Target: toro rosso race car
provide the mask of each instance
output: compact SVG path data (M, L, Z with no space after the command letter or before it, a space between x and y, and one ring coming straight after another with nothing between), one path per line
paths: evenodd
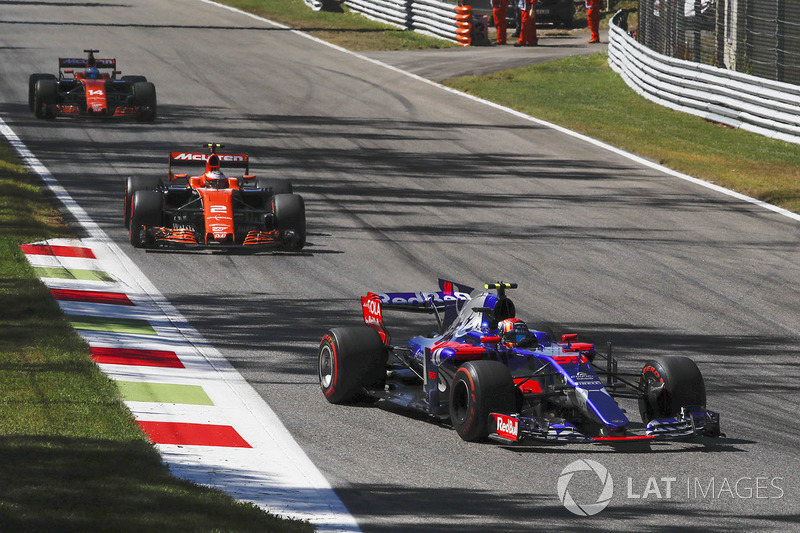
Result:
M171 247L216 249L233 248L256 250L267 248L294 251L302 250L306 240L306 226L304 202L301 196L293 193L291 183L284 179L263 179L249 173L249 156L244 153L216 153L221 144L208 144L211 153L173 152L169 154L168 180L165 185L159 177L129 177L125 180L124 197L124 222L129 231L130 243L135 247ZM191 176L184 172L175 172L176 167L194 166L204 169L200 174ZM227 176L222 170L233 168L243 169L242 177Z
M29 106L37 118L54 118L58 116L81 116L134 117L141 121L154 121L157 113L157 106L155 86L144 77L138 75L124 76L117 80L116 59L95 58L94 54L99 50L83 50L88 54L88 58L59 58L59 76L45 73L36 73L29 76ZM105 69L111 72L100 72Z
M440 292L369 294L361 299L365 326L329 329L322 338L318 354L318 374L323 394L330 403L346 403L363 397L390 402L417 410L443 422L449 420L461 438L469 442L488 438L511 445L524 442L567 443L585 442L611 444L720 435L718 413L706 409L706 395L703 377L692 359L678 356L659 357L645 363L639 374L620 373L610 348L604 357L591 344L579 342L575 334L563 335L559 343L546 332L530 330L515 314L515 306L505 292L518 286L502 282L487 284L482 291L440 279ZM439 330L429 335L413 337L403 346L393 345L382 315L387 308L435 315ZM645 430L632 434L630 422L614 398L636 398Z

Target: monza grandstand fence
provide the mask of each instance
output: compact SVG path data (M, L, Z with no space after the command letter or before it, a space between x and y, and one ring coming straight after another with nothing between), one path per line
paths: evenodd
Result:
M628 85L647 99L674 109L694 114L710 120L770 137L794 143L800 143L800 86L764 78L698 62L675 58L651 49L637 40L627 32L627 13L619 10L610 22L608 55L611 68L620 74Z
M436 0L345 0L345 4L351 9L375 20L406 29L452 41L457 41L457 32L455 4Z

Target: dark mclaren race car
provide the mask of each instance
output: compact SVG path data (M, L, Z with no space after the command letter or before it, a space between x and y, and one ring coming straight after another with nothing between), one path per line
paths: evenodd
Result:
M488 438L508 444L536 441L554 443L587 442L611 444L720 435L718 413L706 409L706 395L703 377L692 359L678 356L659 357L645 363L639 374L619 373L609 345L608 355L600 355L591 344L578 342L576 334L563 335L558 343L545 332L529 330L524 322L515 317L515 306L505 292L517 285L502 282L486 285L484 292L440 279L440 292L368 294L362 301L365 326L330 329L322 338L318 356L318 373L322 390L329 403L345 403L366 396L421 411L441 421L449 420L464 441L478 441ZM435 314L439 332L411 338L405 346L393 346L382 317L384 308ZM613 398L636 398L645 428L638 435L631 433L629 420Z
M155 86L143 76L136 75L126 76L116 79L116 59L95 58L94 54L99 50L83 50L88 54L88 58L59 58L59 76L45 73L36 73L29 76L29 106L37 118L54 118L60 116L83 116L134 117L141 121L154 121L157 113L157 106ZM107 69L111 72L100 72Z
M289 180L259 178L249 173L249 156L244 153L216 153L219 144L209 144L210 153L174 152L169 154L168 180L165 185L159 177L129 177L125 180L124 205L124 222L129 231L130 242L135 247L171 247L216 249L233 248L256 250L267 248L299 252L306 243L306 227L304 203L301 196L293 193ZM176 167L194 166L204 169L198 176L175 172ZM231 177L222 172L234 168L243 169L242 177Z

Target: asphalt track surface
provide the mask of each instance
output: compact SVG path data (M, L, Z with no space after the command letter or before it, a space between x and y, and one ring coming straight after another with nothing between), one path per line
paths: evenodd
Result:
M213 141L250 153L256 174L290 177L306 202L310 241L305 253L248 255L146 252L127 248L130 257L188 320L228 358L276 412L367 532L589 530L787 530L800 523L797 412L800 377L800 227L795 220L666 174L606 150L264 22L195 0L104 2L17 1L4 3L0 34L0 114L100 226L116 241L125 244L121 207L122 177L132 174L166 174L167 152ZM369 291L433 290L438 276L473 284L500 279L521 283L514 296L519 315L533 325L601 344L612 341L623 368L636 372L649 356L674 353L693 357L705 375L710 408L720 410L726 439L660 445L624 452L588 446L510 448L461 442L453 430L389 407L328 405L319 391L315 371L317 342L326 328L359 323L359 296ZM35 121L26 103L28 74L55 71L57 56L79 56L90 46L117 60L124 74L144 74L157 85L161 118L154 124L96 120ZM575 517L560 504L555 486L564 467L581 458L605 465L616 486L608 508L592 518ZM577 473L568 486L574 500L593 504L601 487L596 475ZM639 419L634 403L624 403L632 420Z

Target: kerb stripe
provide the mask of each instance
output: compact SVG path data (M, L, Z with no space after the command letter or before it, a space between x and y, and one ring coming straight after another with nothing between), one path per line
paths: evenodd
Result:
M69 257L97 259L91 249L83 247L64 246L41 244L23 244L19 246L25 255L44 255L64 257Z
M108 364L173 368L184 368L184 366L178 358L175 352L170 351L135 349L129 349L93 346L90 349L91 358L99 364Z
M69 289L50 289L57 300L86 302L91 303L95 303L132 306L135 304L123 293L100 291L81 290Z
M154 444L162 444L247 448L252 448L236 431L232 426L220 425L187 423L146 421L136 421Z

